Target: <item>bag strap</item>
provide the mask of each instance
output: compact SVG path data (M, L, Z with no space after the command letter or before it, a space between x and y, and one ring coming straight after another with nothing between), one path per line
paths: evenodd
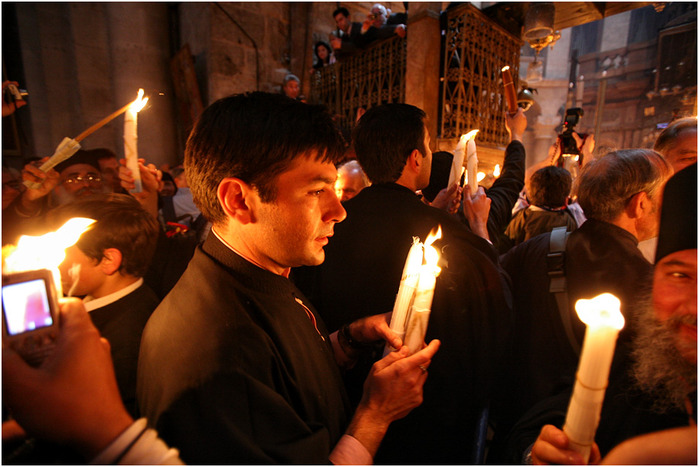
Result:
M548 273L550 280L549 292L554 294L556 300L562 323L567 335L570 344L575 354L579 356L581 350L581 346L573 331L569 308L569 301L567 287L567 280L565 274L565 250L567 239L569 234L566 230L566 227L556 227L550 233L549 252L547 255L547 263Z

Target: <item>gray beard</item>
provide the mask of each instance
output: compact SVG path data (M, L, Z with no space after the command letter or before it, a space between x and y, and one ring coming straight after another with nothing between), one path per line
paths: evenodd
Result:
M677 349L673 327L673 322L696 318L684 317L672 318L664 323L657 321L651 300L647 297L639 307L637 335L634 341L632 354L634 359L632 373L639 389L653 397L654 402L652 407L655 412L664 413L677 409L684 410L687 396L696 390L697 370L696 365L687 361Z

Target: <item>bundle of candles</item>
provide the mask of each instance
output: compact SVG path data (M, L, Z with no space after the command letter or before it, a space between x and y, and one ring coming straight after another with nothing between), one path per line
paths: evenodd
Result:
M137 99L131 102L120 109L114 112L90 127L74 138L65 137L58 146L52 156L43 164L39 168L41 171L46 172L75 154L81 147L80 142L96 131L101 128L121 114L127 111L124 124L124 146L127 165L131 171L136 181L136 189L131 191L137 192L141 192L141 186L140 173L138 169L137 142L137 123L136 114L146 105L148 98L143 99L144 89L139 89L138 95ZM25 185L29 188L36 189L40 187L40 183L25 181Z
M411 355L422 348L431 310L432 301L437 277L442 270L437 266L439 259L439 252L431 245L437 240L441 238L441 225L435 230L431 231L424 244L417 237L413 237L413 244L409 251L404 268L390 323L391 329L399 335L405 345L409 347ZM391 352L391 348L387 346L386 353Z
M464 170L463 163L465 157L467 164L467 174L468 184L471 196L474 196L478 188L478 182L477 178L478 172L478 159L476 149L475 138L479 130L477 129L462 135L455 149L451 172L449 182L447 186L452 186L452 184L460 180Z

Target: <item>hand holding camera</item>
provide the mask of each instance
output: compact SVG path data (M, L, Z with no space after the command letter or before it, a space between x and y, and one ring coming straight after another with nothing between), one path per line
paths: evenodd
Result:
M26 271L3 275L2 296L2 307L3 347L9 347L19 354L26 362L33 366L38 367L54 348L55 340L58 333L58 306L56 290L51 272L45 268L40 270Z

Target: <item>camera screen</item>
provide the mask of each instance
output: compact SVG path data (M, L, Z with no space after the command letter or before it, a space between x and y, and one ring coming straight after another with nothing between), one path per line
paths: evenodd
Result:
M42 278L28 281L2 286L2 306L8 334L14 335L52 325L53 321L48 298L46 283Z

